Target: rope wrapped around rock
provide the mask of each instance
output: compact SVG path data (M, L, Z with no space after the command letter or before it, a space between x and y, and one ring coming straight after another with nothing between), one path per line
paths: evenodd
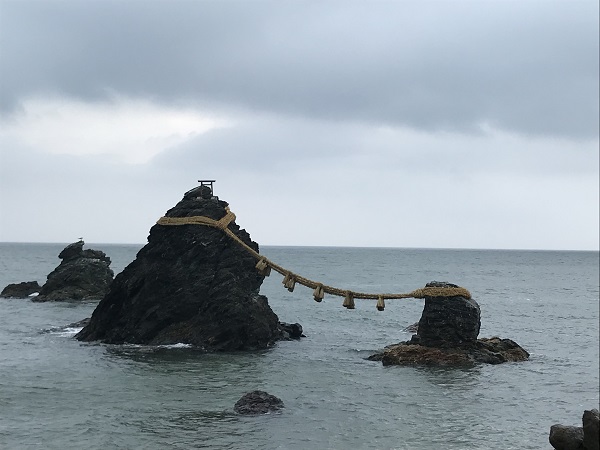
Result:
M458 296L470 299L471 295L467 289L460 287L426 287L414 290L408 293L386 293L380 294L364 293L341 289L319 283L294 273L267 259L249 246L232 231L227 226L237 218L227 207L225 216L218 220L213 219L203 216L175 217L162 217L157 221L158 225L170 226L193 225L201 225L216 228L221 230L254 257L258 261L256 266L258 271L267 277L272 269L284 276L283 285L292 292L296 283L315 290L313 294L316 301L321 302L325 293L346 298L343 305L350 309L354 309L354 299L372 299L377 300L377 308L382 311L385 306L384 299L395 299L437 297L454 297Z

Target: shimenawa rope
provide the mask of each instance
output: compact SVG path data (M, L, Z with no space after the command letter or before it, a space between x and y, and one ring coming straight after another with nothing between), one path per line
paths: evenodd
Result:
M470 299L471 295L467 289L460 287L426 287L412 291L408 293L392 294L387 293L381 294L364 293L341 289L319 283L294 273L276 264L257 252L249 246L232 231L227 226L236 219L235 215L227 206L225 215L219 221L203 216L175 217L161 217L156 223L160 225L170 226L191 225L201 225L216 228L221 230L254 257L258 261L255 268L264 276L269 276L272 269L284 276L283 285L291 292L297 283L309 288L314 289L313 294L315 301L322 302L325 293L332 295L344 297L343 306L349 309L355 309L354 299L377 299L377 310L383 311L385 307L385 299L423 298L428 297L452 297L459 296Z

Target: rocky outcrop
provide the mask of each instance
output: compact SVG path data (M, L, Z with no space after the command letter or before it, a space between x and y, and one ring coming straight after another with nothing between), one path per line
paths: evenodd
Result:
M551 427L549 438L549 441L553 448L559 450L584 450L583 443L583 428L574 426L565 426L557 424Z
M382 361L383 365L429 365L452 366L469 365L476 363L501 364L499 363L522 361L528 359L529 355L523 348L510 339L501 339L497 337L478 339L474 345L449 347L431 347L410 342L400 343L386 347L383 352L370 356L370 360Z
M585 410L582 419L583 427L572 426L568 426L557 424L551 426L549 437L549 441L553 448L557 450L597 450L600 448L599 437L599 412L597 409Z
M28 281L30 282L25 282L10 284L5 287L0 294L0 297L7 298L26 298L35 293L40 293L41 287L37 281Z
M285 339L300 339L301 337L305 337L303 333L303 328L299 323L289 324L284 322L280 322L279 324L282 334Z
M453 297L426 297L422 316L410 341L388 346L381 352L371 356L370 360L382 361L383 365L466 365L476 363L496 364L513 361L522 361L528 359L529 355L525 350L512 340L495 337L478 339L480 327L480 308L475 300L458 296ZM425 286L429 287L459 287L453 284L433 281Z
M600 450L600 415L598 409L593 409L591 410L585 410L582 419L584 436L583 441L583 445L586 450Z
M249 415L253 415L264 414L277 411L284 407L283 401L279 398L263 391L256 390L246 394L235 403L234 407L234 411L240 414Z
M480 308L475 300L462 297L427 297L425 301L423 312L418 324L418 331L415 340L420 344L425 346L442 348L462 346L471 343L476 343L480 328ZM445 282L432 282L427 284L427 287L459 287Z
M254 257L219 229L196 224L176 225L156 225L151 228L147 244L138 253L136 259L116 277L108 293L95 310L89 324L75 337L83 341L100 341L108 343L165 344L186 343L211 351L225 351L259 349L269 347L277 340L294 337L289 331L284 332L276 314L271 310L266 297L258 293L264 277L256 271ZM167 218L201 216L217 220L225 216L227 204L202 189L189 191L180 202L166 213ZM259 246L234 221L227 228L257 252Z
M80 240L65 247L58 256L62 262L47 276L47 280L39 292L39 295L32 300L37 302L69 300L100 300L108 291L110 285L113 280L114 274L110 267L111 259L102 251L89 249L83 250L84 242Z

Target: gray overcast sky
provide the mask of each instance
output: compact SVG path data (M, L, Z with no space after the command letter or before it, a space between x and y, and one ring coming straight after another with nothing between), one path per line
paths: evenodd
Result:
M82 235L87 242L145 242L150 226L202 178L217 179L214 192L229 203L239 222L259 244L486 248L599 249L599 7L597 1L275 1L0 1L0 241L70 242Z

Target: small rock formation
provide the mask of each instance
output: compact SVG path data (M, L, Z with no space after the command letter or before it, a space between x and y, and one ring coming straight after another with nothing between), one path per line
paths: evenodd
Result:
M572 426L568 426L557 424L551 426L549 437L549 441L553 448L557 450L598 450L600 446L599 439L599 412L597 409L585 410L582 419L583 427Z
M290 324L283 322L279 323L284 339L300 339L301 337L305 337L303 333L303 327L298 323Z
M47 280L39 292L39 295L32 300L36 302L71 300L99 300L107 293L114 276L113 271L109 268L111 261L103 251L89 249L83 250L84 242L80 240L65 247L58 256L63 261L47 276Z
M41 287L37 281L28 281L30 282L25 282L10 284L5 287L0 294L0 297L7 298L26 298L35 293L40 293Z
M99 300L105 295L114 276L113 272L109 267L111 262L104 252L97 250L83 250L84 242L80 240L64 248L59 255L61 262L47 277L46 283L41 286L35 281L16 283L7 285L0 293L0 297L11 298L27 298L38 292L40 294L31 299L36 302L71 300Z
M249 415L265 414L271 412L277 411L284 407L283 401L277 397L263 391L255 390L244 395L234 404L234 411L240 414Z
M585 410L582 419L584 436L583 441L583 445L586 450L600 450L600 415L598 409L593 409L591 410Z
M529 354L512 340L497 337L477 339L480 328L480 307L473 299L456 296L454 297L426 297L424 309L417 327L417 334L413 335L410 341L386 347L383 352L370 356L370 360L382 361L383 365L457 365L477 363L497 364L510 361L522 361L528 359ZM425 286L429 287L459 287L450 283L433 281Z
M116 344L127 343L154 345L185 343L211 351L229 351L269 348L276 340L301 337L301 326L282 326L268 304L267 297L258 294L264 277L256 271L254 257L219 229L202 225L155 225L151 228L147 244L138 253L136 259L117 275L108 293L93 313L90 322L75 338L84 341L99 341ZM218 221L226 215L227 203L214 197L207 186L201 186L186 193L181 201L166 213L167 217L204 216ZM250 239L249 234L232 221L227 227L258 253L258 245Z

